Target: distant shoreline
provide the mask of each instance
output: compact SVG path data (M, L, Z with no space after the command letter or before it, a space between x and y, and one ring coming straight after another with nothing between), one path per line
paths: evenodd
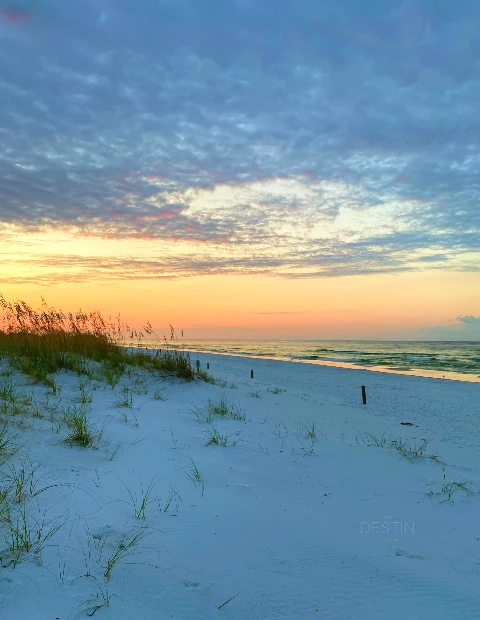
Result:
M369 366L346 362L322 360L303 359L285 356L285 357L269 355L258 355L243 353L239 353L212 351L208 351L200 349L193 349L187 346L174 345L174 348L189 353L194 353L204 355L216 355L232 357L247 358L263 360L272 360L286 362L290 362L339 368L354 370L360 370L381 373L435 379L473 383L480 383L480 375L450 371L427 369L410 369L396 368L378 365ZM145 350L153 351L158 350L143 343L140 347L134 346L130 343L127 347L132 349L141 348Z
M259 359L267 359L286 362L290 362L325 366L355 370L360 370L390 374L421 377L426 378L468 382L473 383L480 383L480 376L472 375L450 371L442 371L415 369L410 370L396 369L379 366L372 366L370 367L352 363L317 360L293 359L265 355L259 356L248 354L240 354L224 352L215 352L186 348L182 348L185 352L212 355L220 355L232 357Z

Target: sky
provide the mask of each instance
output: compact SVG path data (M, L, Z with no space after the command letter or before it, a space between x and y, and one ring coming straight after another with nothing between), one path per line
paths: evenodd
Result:
M88 308L121 315L132 325L176 326L189 337L274 338L480 339L480 4L473 0L72 0L0 0L0 294L39 305L42 297L67 311Z

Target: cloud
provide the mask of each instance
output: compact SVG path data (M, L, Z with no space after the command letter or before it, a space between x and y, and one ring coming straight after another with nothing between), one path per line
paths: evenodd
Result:
M296 311L290 312L287 311L283 312L257 312L252 314L263 315L284 315L299 314L302 312L300 311Z
M476 317L471 315L467 315L465 316L460 316L456 317L456 320L464 324L480 326L480 317Z
M474 26L480 16L477 2L448 3L438 0L401 3L385 0L365 4L352 0L330 4L306 0L300 6L292 0L218 2L214 0L134 0L63 3L56 0L0 0L0 168L0 222L10 234L57 230L100 238L175 241L197 244L198 257L169 264L169 275L191 273L207 264L221 274L239 271L306 277L448 268L473 268L475 261L464 257L479 252L480 149L471 136L480 135L478 41ZM106 272L123 275L124 267L113 260ZM156 263L145 275L158 274L164 269Z
M456 316L455 323L451 319L447 320L452 324L447 325L427 327L420 330L423 335L428 337L433 340L437 339L444 340L451 339L449 340L467 341L469 340L476 341L480 339L480 317L469 315L461 316Z

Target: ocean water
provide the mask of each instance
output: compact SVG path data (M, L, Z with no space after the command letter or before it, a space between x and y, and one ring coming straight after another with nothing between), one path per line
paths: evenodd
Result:
M313 340L178 340L178 346L191 351L206 352L263 357L350 367L362 368L435 377L462 378L472 381L480 381L480 342L409 342Z

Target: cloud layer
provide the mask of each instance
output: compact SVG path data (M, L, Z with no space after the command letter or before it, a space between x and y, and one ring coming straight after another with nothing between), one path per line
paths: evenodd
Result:
M195 243L195 249L170 259L167 252L144 261L112 258L105 271L112 277L123 277L122 259L145 277L188 275L208 269L216 273L274 273L299 277L446 268L479 269L475 257L480 245L480 146L480 73L479 4L473 0L453 3L442 0L343 2L276 0L99 0L68 4L59 0L0 0L0 227L9 234L63 229L77 235ZM75 273L91 273L78 257L63 258L79 266ZM37 257L47 267L53 257Z

